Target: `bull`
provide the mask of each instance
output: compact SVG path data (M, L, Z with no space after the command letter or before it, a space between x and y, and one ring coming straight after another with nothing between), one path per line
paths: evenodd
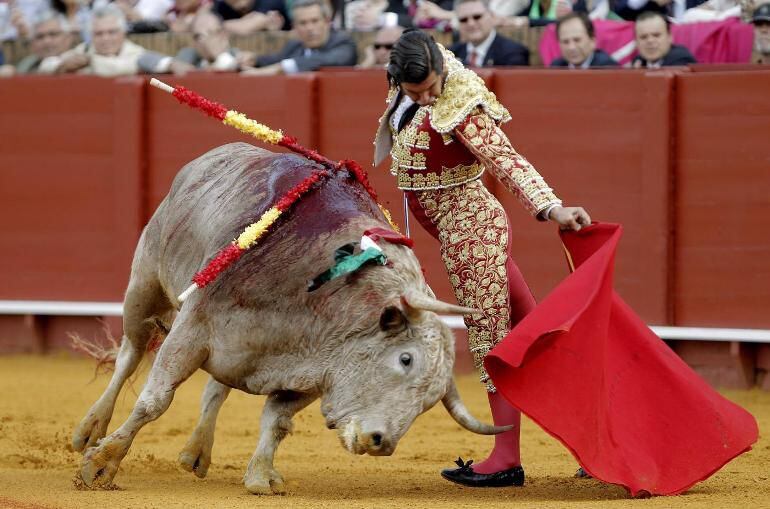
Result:
M275 154L240 142L217 148L186 165L175 178L171 189L143 231L135 253L124 303L124 333L110 383L74 431L72 442L76 451L85 451L79 473L87 486L110 485L138 430L167 411L177 387L201 367L211 376L203 395L201 419L179 458L184 467L203 477L210 464L216 415L231 388L268 397L262 414L259 441L243 479L249 492L264 494L285 492L284 480L272 463L279 443L292 429L292 416L319 397L328 428L336 429L344 448L356 454L390 455L415 418L442 400L453 419L475 433L494 434L509 429L481 423L471 416L461 401L453 381L454 346L451 331L441 322L436 312L470 313L474 310L437 301L425 281L414 253L403 245L381 243L388 262L328 282L311 293L307 283L327 266L335 248L360 238L365 229L388 226L383 215L362 185L343 172L335 172L277 222L273 230L207 287L192 294L182 305L176 297L188 284L191 276L286 192L319 166L297 155ZM105 436L120 389L137 367L159 322L175 316L129 418L109 436Z

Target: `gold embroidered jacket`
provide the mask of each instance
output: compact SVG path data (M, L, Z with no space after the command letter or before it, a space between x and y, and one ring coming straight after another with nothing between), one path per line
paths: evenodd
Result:
M478 179L487 168L515 195L529 212L536 215L551 205L562 204L537 171L515 151L499 126L512 118L507 110L486 87L482 79L472 71L464 68L451 52L442 47L447 74L442 93L432 105L419 108L409 123L397 134L391 129L389 119L401 98L399 87L392 87L388 94L386 111L381 118L375 142L375 165L379 164L389 152L392 159L390 172L397 177L398 187L404 190L423 190L447 188Z

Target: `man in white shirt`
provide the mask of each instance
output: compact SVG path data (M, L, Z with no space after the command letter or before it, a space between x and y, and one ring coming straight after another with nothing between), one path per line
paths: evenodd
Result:
M62 74L67 73L90 74L106 77L110 77L136 74L141 71L150 72L163 72L155 67L163 60L161 55L157 55L126 39L127 21L121 10L113 4L108 4L93 11L90 23L91 43L82 43L64 54L43 59L39 67L39 72L45 74ZM139 64L142 57L151 57L146 60L153 65ZM175 64L169 60L166 66L172 68Z

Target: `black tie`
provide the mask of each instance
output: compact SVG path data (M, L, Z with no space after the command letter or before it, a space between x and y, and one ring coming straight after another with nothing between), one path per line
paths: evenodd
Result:
M417 102L408 107L401 117L398 123L397 130L399 133L406 124L410 122L416 113L420 106Z

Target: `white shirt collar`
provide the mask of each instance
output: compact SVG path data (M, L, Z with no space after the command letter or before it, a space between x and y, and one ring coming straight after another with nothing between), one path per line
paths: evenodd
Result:
M482 63L486 60L486 56L489 49L496 36L496 30L493 29L488 36L482 43L475 47L471 42L467 43L467 53L470 57L471 52L475 50L479 54L479 58Z

